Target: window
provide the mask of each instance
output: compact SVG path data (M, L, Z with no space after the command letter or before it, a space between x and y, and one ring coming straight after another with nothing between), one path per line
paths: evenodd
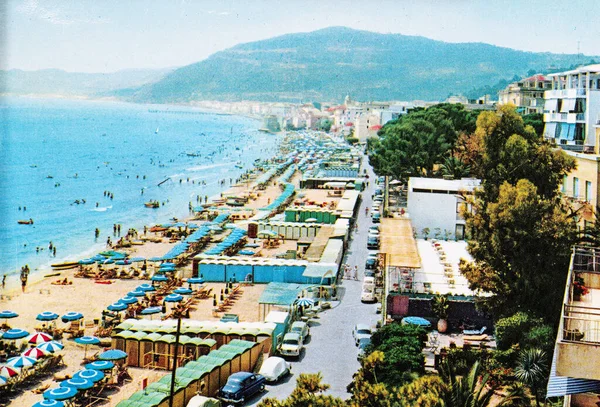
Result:
M586 202L591 202L592 198L592 184L590 181L586 181L585 198Z
M573 196L574 198L578 198L579 196L579 179L576 177L574 177L573 180Z
M563 182L561 187L561 191L563 194L566 193L567 183L568 178L567 177L565 174L563 177Z

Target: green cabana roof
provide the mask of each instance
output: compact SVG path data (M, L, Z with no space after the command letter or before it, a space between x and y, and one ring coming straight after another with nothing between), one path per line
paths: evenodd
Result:
M123 321L114 328L116 330L130 330L133 325L134 324L128 321Z
M130 337L133 339L141 340L147 336L148 334L146 332L140 331L135 333Z
M175 342L176 339L174 335L168 334L167 335L163 335L155 341L160 342L165 342L170 344Z
M114 337L118 337L123 338L125 339L130 338L136 333L128 330L124 330L114 335Z
M163 335L161 335L157 333L151 333L147 335L142 339L144 340L153 341L153 342L160 338Z

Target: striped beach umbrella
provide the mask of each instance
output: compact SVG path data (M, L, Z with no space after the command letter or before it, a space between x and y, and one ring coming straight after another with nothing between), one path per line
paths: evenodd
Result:
M164 282L168 281L168 278L166 276L158 274L156 274L152 276L151 281L158 282Z
M179 294L168 294L164 299L165 302L180 302L183 300L183 296Z
M46 356L47 353L36 347L29 349L22 353L22 356L29 357L37 360L41 358Z
M5 319L5 324L7 324L7 320L10 319L18 317L18 314L15 312L9 310L5 310L0 312L0 319Z
M127 296L132 297L141 297L145 296L145 292L141 290L136 290L138 289L131 291L127 293Z
M187 279L187 283L192 284L202 284L205 282L203 278L199 277L192 277Z
M298 306L305 307L309 307L314 305L314 300L313 300L309 298L300 298L296 300L295 303Z
M23 356L16 356L18 357L13 357L8 359L5 366L9 366L15 368L20 368L32 366L37 362L37 360L31 357Z
M15 376L19 375L20 371L20 368L16 368L11 366L3 365L5 366L0 366L0 376L7 378L15 377Z
M37 348L45 352L50 353L55 353L55 352L63 349L64 347L65 346L60 343L55 341L50 341L52 342L47 342L37 345Z
M0 387L1 387L7 384L8 382L8 378L4 377L5 376L0 376Z
M46 342L52 341L52 336L46 333L42 332L38 332L27 337L27 342L30 344L35 344L35 345Z
M147 283L143 283L135 288L135 290L138 290L146 292L153 291L157 290L152 285Z

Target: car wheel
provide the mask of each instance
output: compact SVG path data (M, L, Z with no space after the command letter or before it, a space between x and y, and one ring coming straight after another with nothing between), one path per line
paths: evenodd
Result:
M260 388L260 391L263 392L265 391L265 386L263 383Z

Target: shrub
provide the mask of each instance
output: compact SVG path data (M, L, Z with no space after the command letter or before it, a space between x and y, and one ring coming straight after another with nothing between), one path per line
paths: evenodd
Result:
M528 314L523 312L518 312L511 316L501 319L495 324L495 329L497 346L499 350L508 350L512 345L519 344L523 345L526 334L533 328L544 324L540 318L535 318Z

